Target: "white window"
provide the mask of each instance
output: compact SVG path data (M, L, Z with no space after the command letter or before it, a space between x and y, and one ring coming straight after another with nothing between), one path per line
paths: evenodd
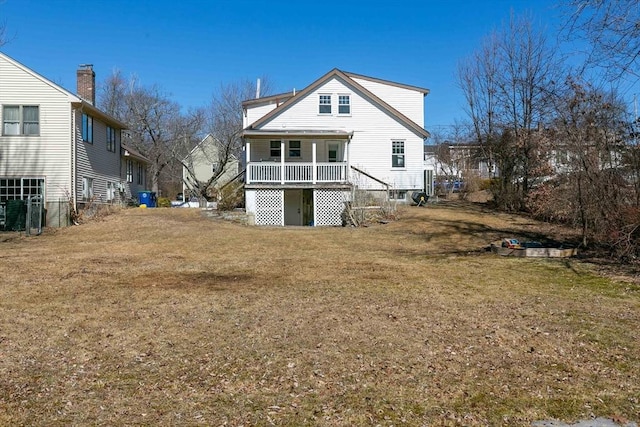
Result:
M275 158L279 158L281 155L281 142L279 141L270 141L270 157Z
M106 198L108 202L115 200L115 183L111 182L107 182L107 191Z
M391 191L389 194L389 199L392 200L406 200L407 192L408 191Z
M93 118L89 115L82 113L82 139L86 142L93 143Z
M83 177L82 188L82 196L84 201L90 201L93 197L93 178Z
M133 164L132 160L127 160L126 167L126 180L128 183L132 183L133 181Z
M39 135L39 106L24 106L14 105L12 106L3 106L3 135Z
M392 167L397 168L405 168L405 160L404 141L392 141Z
M331 114L331 95L321 94L319 96L319 114Z
M3 203L9 200L25 200L32 196L40 195L44 197L44 178L0 178L0 203Z
M106 130L106 146L107 150L111 152L115 152L116 150L116 133L115 129L107 125Z
M301 156L301 141L289 141L289 157L292 158L300 158Z
M350 105L350 95L339 95L338 98L338 114L343 115L349 115L351 114Z

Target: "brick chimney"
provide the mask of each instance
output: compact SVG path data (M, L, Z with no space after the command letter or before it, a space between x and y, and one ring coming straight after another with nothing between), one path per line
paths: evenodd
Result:
M93 70L93 64L80 64L77 73L77 94L83 99L95 106L95 73Z

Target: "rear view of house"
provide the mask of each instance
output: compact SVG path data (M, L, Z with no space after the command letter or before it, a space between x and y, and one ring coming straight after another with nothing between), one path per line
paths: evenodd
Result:
M46 226L63 226L69 224L69 209L80 209L90 204L110 204L122 202L126 188L121 170L121 135L124 124L95 107L95 74L91 65L82 65L77 71L77 96L9 57L0 52L0 103L2 122L2 131L0 135L0 206L4 207L13 200L26 200L37 195L44 200L46 213Z
M423 144L429 134L424 128L424 98L428 93L427 89L345 72L335 68L301 91L244 101L244 140L246 160L245 197L247 214L254 216L256 225L341 225L345 203L350 200L352 189L366 190L381 197L406 201L412 191L421 191L424 187Z

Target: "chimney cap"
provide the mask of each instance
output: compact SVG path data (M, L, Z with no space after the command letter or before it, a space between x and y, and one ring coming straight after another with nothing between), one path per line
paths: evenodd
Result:
M93 64L80 64L77 66L81 69L93 70Z

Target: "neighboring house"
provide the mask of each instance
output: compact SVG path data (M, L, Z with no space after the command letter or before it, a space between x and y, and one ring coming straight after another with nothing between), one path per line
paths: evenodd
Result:
M121 170L120 174L121 180L121 184L119 188L121 200L125 203L135 203L139 202L139 192L148 190L147 183L147 167L150 162L150 160L124 143L121 146Z
M221 155L222 148L210 133L199 143L193 148L189 154L183 161L183 195L194 194L194 181L207 182L214 174L219 172L219 168L223 168L223 171L216 181L209 189L218 191L223 186L238 176L240 164L236 156L231 154L225 164L223 164L225 155Z
M250 100L243 103L243 136L246 156L245 199L247 214L255 216L256 225L341 225L345 202L349 201L352 189L367 190L381 197L391 197L401 201L408 201L412 191L421 191L424 187L423 145L429 134L424 128L424 97L430 92L426 89L341 71L335 68L301 91Z
M463 178L469 174L486 179L495 176L495 169L483 153L483 151L478 144L470 143L454 143L446 142L438 145L425 145L424 150L424 161L425 169L429 170L433 170L437 177L442 177L453 178L451 177Z
M122 202L123 177L121 173L121 132L125 128L124 124L95 107L95 73L90 65L80 67L77 71L78 96L0 52L0 103L2 122L2 131L0 135L0 203L5 204L9 201L17 199L25 200L32 196L41 196L45 202L46 226L63 226L69 224L69 206L78 210L90 204L113 204Z

